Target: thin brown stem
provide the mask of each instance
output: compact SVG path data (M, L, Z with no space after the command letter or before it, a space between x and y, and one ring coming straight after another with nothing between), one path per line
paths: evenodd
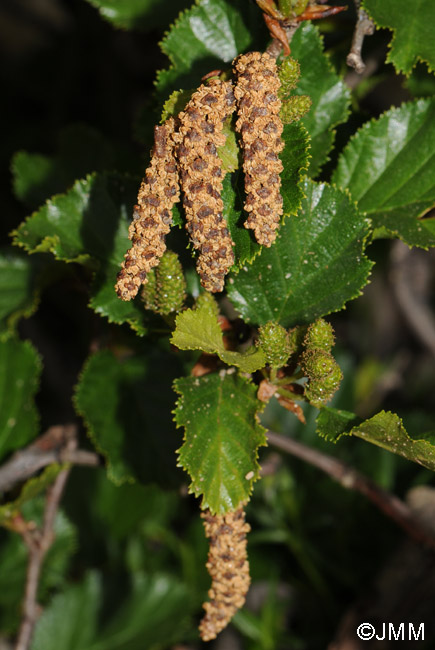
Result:
M94 452L77 449L70 449L67 442L76 435L76 428L73 424L64 426L54 426L50 428L34 442L27 447L18 451L5 463L0 468L0 492L8 491L16 485L32 476L45 467L53 463L68 463L80 465L95 466L101 464L98 455Z
M41 528L32 527L23 520L20 532L28 549L29 557L23 606L23 615L16 644L15 650L29 650L31 643L35 626L39 613L39 606L37 600L37 595L40 575L45 555L53 543L55 535L54 531L55 519L71 467L67 467L58 474L53 484L47 491L43 520ZM76 438L69 438L66 449L73 451L77 445Z
M274 446L290 454L303 460L320 469L347 489L351 489L364 495L380 510L399 525L412 539L421 544L435 550L435 536L423 522L419 520L405 502L382 488L373 481L345 463L337 459L305 445L291 438L269 431L267 435L269 442Z
M359 2L356 3L357 9L357 20L352 41L351 49L347 57L347 64L351 67L355 69L357 73L362 74L366 67L361 55L362 48L365 36L374 34L375 27L373 22L363 9L359 8Z

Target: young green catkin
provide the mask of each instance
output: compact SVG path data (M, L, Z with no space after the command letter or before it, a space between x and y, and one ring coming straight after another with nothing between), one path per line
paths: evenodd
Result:
M283 167L278 154L282 151L284 144L281 138L283 127L280 117L281 101L279 97L280 82L275 59L267 53L252 52L237 57L234 62L234 70L236 77L236 83L234 91L237 103L238 117L235 130L240 133L243 152L243 167L245 175L245 188L246 194L245 209L249 214L244 226L253 230L258 243L268 247L274 242L283 212L283 203L280 191L281 182L280 175Z
M155 127L154 138L154 146L150 165L146 171L138 195L138 204L134 207L133 218L129 228L129 237L132 241L132 246L127 252L115 286L118 296L125 301L130 300L136 296L141 285L147 282L147 274L153 267L157 266L166 248L165 237L169 231L172 221L171 211L174 204L179 201L180 195L177 166L174 156L174 119L170 118L163 125Z
M153 311L162 315L168 315L174 312L178 312L182 309L186 295L186 284L182 267L177 254L170 250L166 250L161 259L159 264L156 269L152 269L148 274L148 281L142 289L141 296L146 309Z
M223 177L222 163L217 152L217 148L224 145L226 138L223 132L223 122L235 109L235 102L231 82L224 82L216 78L203 85L193 94L184 111L179 114L179 127L177 136L179 144L177 151L179 161L183 199L187 222L186 226L195 249L199 251L197 269L202 285L207 291L214 292L222 291L224 286L224 278L234 261L233 242L223 215L223 202L221 197Z
M203 604L206 613L200 623L199 628L201 637L205 642L214 639L228 624L238 609L243 606L250 582L246 535L251 528L245 521L245 514L242 506L238 510L222 515L212 515L208 510L201 515L204 520L205 532L210 544L207 568L212 579L212 584L208 593L210 600Z

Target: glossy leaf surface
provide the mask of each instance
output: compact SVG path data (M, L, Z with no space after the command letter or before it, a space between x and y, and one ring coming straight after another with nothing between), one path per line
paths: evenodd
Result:
M435 245L435 218L423 218L426 211L435 206L435 99L422 99L390 110L379 118L364 125L350 141L339 158L338 165L332 180L342 188L348 189L361 210L366 212L372 220L376 236L398 237L408 244L425 248Z
M394 64L397 71L402 72L408 75L418 60L426 61L430 70L435 70L435 42L433 36L433 26L435 22L435 6L432 0L417 0L411 3L406 0L364 0L364 6L378 27L388 28L393 31L393 37L387 60Z
M276 320L285 327L311 322L321 316L342 309L346 302L358 296L368 280L371 263L363 254L365 240L369 231L369 224L345 194L333 187L307 181L304 188L306 196L297 216L287 218L281 228L276 242L238 272L231 275L227 287L231 302L247 321L257 324L264 324L270 320Z
M239 504L248 500L252 489L252 484L259 476L258 447L266 444L265 431L259 423L257 414L264 406L256 399L256 387L237 374L220 373L207 375L201 378L180 378L175 383L175 389L180 396L175 413L175 420L178 426L183 426L185 430L184 444L179 451L179 465L187 471L191 478L190 492L202 497L201 508L208 508L214 513L222 513L236 509Z

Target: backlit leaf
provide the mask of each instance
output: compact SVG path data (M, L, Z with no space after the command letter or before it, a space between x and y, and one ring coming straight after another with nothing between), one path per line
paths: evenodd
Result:
M243 353L235 351L226 350L224 345L222 332L215 313L205 302L196 308L183 311L176 317L176 327L170 342L181 350L200 350L209 354L217 354L221 360L230 365L238 366L243 372L251 373L265 366L266 362L263 351L259 348L253 347Z

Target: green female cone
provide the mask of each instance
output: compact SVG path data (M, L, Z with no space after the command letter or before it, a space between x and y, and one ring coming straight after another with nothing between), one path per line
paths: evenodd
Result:
M291 353L291 349L287 332L282 326L275 322L271 321L259 328L259 334L258 343L261 347L265 355L267 363L273 368L279 368L285 365Z
M306 350L311 350L318 349L323 350L329 353L335 342L334 332L332 326L328 322L321 318L320 318L309 326L304 339L304 343Z
M302 356L301 365L304 372L308 378L308 382L305 386L304 394L308 401L314 406L319 408L330 400L338 388L342 379L342 373L340 368L331 354L325 350L319 349L306 350Z
M171 313L180 311L184 305L186 284L183 272L177 254L172 251L166 251L161 258L159 266L148 277L148 283L143 287L142 295L146 308L163 315L167 315Z

